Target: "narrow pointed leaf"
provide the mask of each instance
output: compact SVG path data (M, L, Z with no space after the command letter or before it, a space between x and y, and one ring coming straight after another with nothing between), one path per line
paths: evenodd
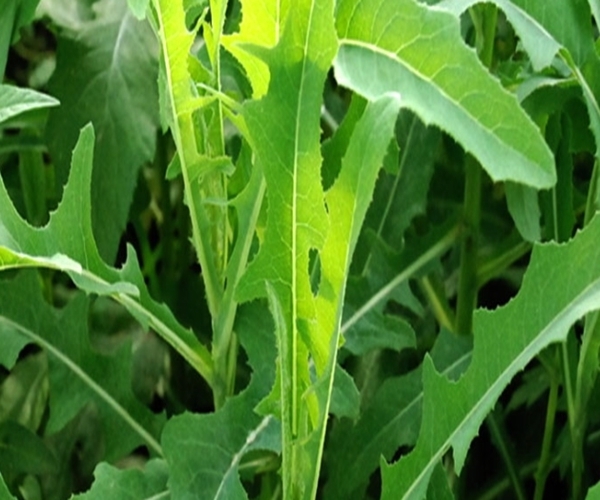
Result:
M403 105L413 111L427 124L434 124L451 134L466 150L474 155L494 181L511 180L538 188L548 188L554 184L555 178L552 156L538 129L518 104L516 98L501 87L500 83L491 76L477 58L473 50L467 47L461 39L458 18L445 11L427 6L412 0L361 0L357 1L343 0L338 7L337 27L340 40L340 47L335 63L335 72L338 82L371 99L391 91L398 92L402 97Z
M564 341L572 324L587 313L600 307L600 252L597 242L600 237L600 218L596 218L569 243L561 245L552 243L535 247L519 294L507 305L493 311L477 311L474 318L475 341L472 362L466 374L457 382L450 382L436 371L429 356L425 360L423 370L424 391L422 431L413 451L394 465L382 464L383 499L412 498L424 498L431 473L444 454L452 447L456 471L460 473L470 444L482 422L512 378L520 371L543 349L551 343ZM570 262L569 266L557 266L561 262Z

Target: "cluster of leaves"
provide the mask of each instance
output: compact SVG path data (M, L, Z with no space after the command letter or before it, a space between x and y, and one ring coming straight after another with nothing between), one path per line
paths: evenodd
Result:
M361 499L366 498L543 498L546 490L565 498L600 497L596 458L599 450L600 248L600 185L600 56L595 43L600 14L597 1L457 0L6 0L0 19L0 314L0 499L209 498Z

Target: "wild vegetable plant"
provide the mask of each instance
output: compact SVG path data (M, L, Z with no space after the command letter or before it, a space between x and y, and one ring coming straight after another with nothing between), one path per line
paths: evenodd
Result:
M0 498L222 498L543 498L548 491L578 500L599 479L593 457L598 450L598 311L600 303L600 224L598 220L599 62L595 41L600 10L595 2L356 0L161 0L99 1L13 0L0 16L0 67L7 70L0 88L0 365Z

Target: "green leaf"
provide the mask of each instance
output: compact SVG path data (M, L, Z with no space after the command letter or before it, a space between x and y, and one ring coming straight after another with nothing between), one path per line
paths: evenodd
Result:
M12 118L32 110L48 108L60 105L59 100L31 89L20 88L10 85L0 84L0 124Z
M167 424L163 433L162 442L170 469L169 488L174 498L185 498L234 500L247 498L239 478L238 469L241 460L248 451L260 449L279 452L281 439L279 423L271 416L259 416L253 410L272 385L275 377L274 371L276 354L272 333L273 325L263 304L253 303L240 311L236 327L240 340L248 355L250 365L254 372L249 386L240 394L230 399L216 413L197 415L188 413L172 418Z
M4 75L5 73L8 50L11 44L15 42L18 38L20 33L20 28L30 23L34 19L35 10L39 0L4 0L3 4L2 15L0 15L0 75Z
M128 9L126 3L120 0L103 0L94 4L95 19L82 23L77 32L63 31L59 37L56 69L49 83L50 90L61 102L61 106L50 112L47 128L48 146L56 167L58 187L67 180L70 155L82 127L91 120L97 133L96 146L102 153L95 156L92 187L92 217L94 233L102 257L110 263L114 260L121 235L125 226L140 167L154 157L156 131L158 126L157 59L157 44L152 30L146 22L137 21Z
M524 240L531 242L540 241L541 237L540 220L540 211L537 192L529 187L507 181L505 184L505 189L508 208L518 230Z
M600 482L598 482L588 490L586 497L586 500L600 500Z
M46 410L49 388L47 369L47 359L45 353L38 353L26 357L18 362L5 379L0 387L0 422L8 420L18 423L33 431L37 430L42 422ZM17 356L27 343L26 339L17 334L15 330L11 328L11 333L0 333L1 337L5 339L3 343L3 352L6 347L9 351L13 349L12 342L18 343L18 350L14 349ZM0 323L0 330L8 326Z
M359 415L360 395L352 377L340 366L336 365L330 405L330 412L338 418L347 417L353 419L357 419Z
M412 110L427 124L431 123L448 132L469 152L473 154L494 181L509 180L526 184L539 189L552 186L556 180L552 156L537 128L518 104L516 98L510 94L487 72L474 53L461 39L458 18L443 10L429 7L412 0L361 0L357 3L350 0L342 0L338 6L337 28L340 39L340 47L335 63L335 74L339 83L371 99L391 91L401 94L404 106Z
M364 408L358 421L353 425L346 421L338 422L331 434L327 461L329 476L325 491L325 498L351 498L362 499L371 474L377 469L381 455L389 460L400 446L413 446L417 439L422 411L423 390L422 385L422 370L419 368L403 376L388 378L378 390L372 401ZM471 360L470 346L468 342L446 331L442 331L431 353L437 368L445 375L456 380L467 368Z
M303 404L303 393L312 385L306 360L309 352L315 360L317 376L321 376L328 357L329 341L333 332L327 332L327 337L318 339L309 332L310 323L316 321L315 301L309 279L309 251L323 248L329 224L320 177L320 114L324 82L336 49L332 1L305 0L294 4L287 17L280 41L267 57L271 74L268 93L260 100L245 104L243 113L259 168L265 173L268 202L268 218L264 242L239 283L236 297L240 302L267 296L267 287L271 290L269 297L272 311L276 319L282 394L283 472L284 495L311 496L315 480L316 456L300 458L302 441L317 423L318 413L314 394Z
M424 395L422 431L413 451L394 465L382 464L383 498L424 498L431 472L444 454L452 446L456 472L460 473L471 441L477 433L481 423L511 379L520 371L543 349L551 343L564 341L571 325L585 314L600 307L600 252L596 243L600 237L600 218L595 218L586 228L577 234L571 242L561 245L552 243L535 247L519 294L509 304L494 311L477 311L474 318L475 342L472 363L463 377L456 383L449 381L434 369L431 359L427 355L423 368ZM557 266L561 262L568 262L569 266Z
M267 93L270 77L268 64L259 56L277 44L283 31L292 2L277 0L241 0L243 15L239 31L231 35L223 36L222 41L223 46L234 55L243 66L252 85L254 98L258 99Z
M131 314L146 328L152 328L189 362L210 384L212 380L212 361L208 350L201 344L190 330L183 328L165 306L157 303L150 297L134 253L129 248L127 261L121 270L107 266L100 257L92 235L90 189L94 137L92 126L82 129L80 138L74 151L70 178L62 201L46 226L40 229L28 225L17 213L9 198L3 183L0 183L0 250L2 257L1 269L37 265L66 271L77 286L88 292L109 295L126 307Z
M51 474L56 472L58 467L57 459L48 447L44 444L43 440L30 430L10 420L0 423L0 469L8 476L16 473L39 474Z
M12 496L5 483L2 475L0 472L0 500L15 500L16 497Z
M128 0L128 5L131 11L138 20L144 19L146 15L146 11L149 5L150 0Z
M101 355L93 351L86 326L88 311L87 298L80 294L58 313L44 302L34 274L24 272L10 282L5 282L0 289L0 324L9 325L10 329L1 329L2 343L16 335L24 338L29 343L35 343L44 349L49 355L50 416L47 426L47 433L59 432L86 405L93 401L102 417L106 459L114 460L123 456L144 442L153 452L161 453L161 449L155 438L162 426L163 418L154 415L137 401L132 393L130 381L131 359L131 344L126 342L113 356Z
M120 469L105 463L99 463L94 473L95 480L90 490L85 493L73 496L74 500L105 500L111 498L123 500L136 500L167 499L171 498L166 486L168 477L168 468L164 460L154 459L146 463L143 470L133 469Z

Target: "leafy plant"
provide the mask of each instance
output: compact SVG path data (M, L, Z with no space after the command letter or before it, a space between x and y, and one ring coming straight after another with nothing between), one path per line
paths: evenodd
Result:
M11 1L0 16L0 67L6 68L0 88L0 365L0 498L367 498L544 498L546 492L577 499L597 492L598 381L600 282L598 159L600 127L596 2L358 0L255 1L251 0Z

